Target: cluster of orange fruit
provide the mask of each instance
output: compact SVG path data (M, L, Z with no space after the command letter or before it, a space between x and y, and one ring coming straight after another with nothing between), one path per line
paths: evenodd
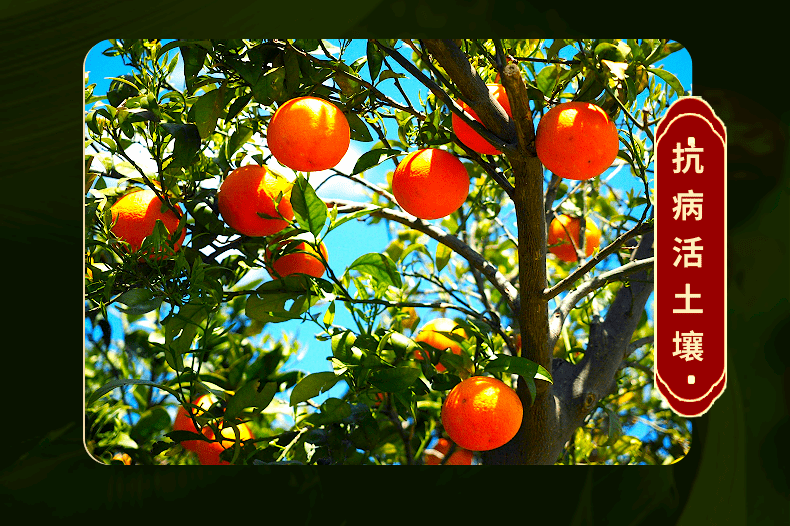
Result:
M543 165L561 177L582 180L600 175L617 156L619 140L616 127L605 111L592 103L566 102L551 109L541 119L536 130L535 145L537 154ZM336 166L350 147L350 127L342 111L329 101L314 96L304 96L289 100L275 111L267 128L267 145L276 160L291 169L308 172L325 170ZM425 148L410 153L399 163L393 175L392 192L399 205L410 214L425 220L443 218L459 209L468 196L470 180L466 169L459 159L447 151L435 148ZM247 236L271 236L285 229L294 216L290 200L292 183L263 166L247 165L236 169L224 180L217 193L217 203L222 217L231 228ZM145 237L152 233L157 220L161 220L170 234L177 231L180 215L165 205L152 189L130 192L112 205L113 235L129 243L131 250L139 250ZM296 272L320 277L326 271L323 262L311 245L304 243L284 256L279 264L273 267L279 277ZM549 229L549 250L562 260L575 261L579 218L556 218ZM462 143L481 154L501 153L453 113L452 118L453 131ZM601 235L592 221L588 221L584 246L591 255ZM489 91L510 116L511 111L505 90L501 84L488 84ZM179 237L170 240L173 250L179 250L186 233L182 228ZM461 107L477 120L476 114L461 101ZM319 245L322 256L326 249ZM276 240L281 247L285 240Z
M202 434L209 440L188 440L180 442L183 448L196 454L201 465L226 465L230 463L220 459L221 453L227 449L234 447L236 443L236 433L233 426L221 421L218 426L222 439L216 440L214 430L208 425L203 426L199 432L195 426L186 409L181 405L177 411L173 427L173 431L189 431ZM215 398L207 394L199 397L194 403L199 409L190 408L190 412L196 416L200 416L210 409L215 402ZM239 433L239 438L241 442L254 439L253 433L247 424L239 423L236 427Z
M616 158L619 148L618 132L614 123L607 113L597 105L587 102L571 101L554 106L540 119L535 135L536 154L543 165L553 173L564 178L576 180L588 180L604 172ZM581 218L562 215L551 221L548 234L549 251L563 261L574 262L578 260L576 249L584 247L585 257L590 256L600 244L600 230L590 219L586 219L583 245L580 236ZM497 154L501 153L453 112L452 119L453 131L463 144L480 154ZM487 84L490 94L502 107L508 115L512 116L511 108L504 87L500 84ZM477 115L461 100L458 104L478 122Z
M502 381L492 377L472 376L455 385L444 401L442 407L441 418L444 429L450 438L461 450L452 456L467 457L462 451L485 451L502 446L513 438L520 428L523 416L523 406L516 392ZM460 344L443 333L456 334L466 339L466 333L454 320L447 318L437 318L426 323L417 333L414 339L438 350L449 350L455 354L461 354ZM414 353L414 359L422 360L426 358L424 351L419 350ZM447 369L441 364L437 364L436 369L441 372Z
M536 131L535 146L538 157L546 168L564 178L584 180L600 175L616 158L619 141L615 125L601 108L591 103L567 102L554 107L543 116ZM267 142L272 155L283 165L298 171L320 171L337 166L350 145L350 127L342 112L328 100L307 96L293 99L280 106L271 118L267 131ZM513 389L496 378L476 376L463 380L452 389L443 403L441 419L446 432L462 451L485 451L499 447L513 438L520 427L523 414L521 401ZM445 217L460 208L468 195L470 179L464 165L452 153L434 148L426 148L409 153L398 165L393 175L392 191L399 205L413 216L427 220ZM263 166L247 165L236 169L224 180L217 193L217 203L223 219L231 228L247 236L271 236L283 231L294 217L290 199L292 183ZM177 231L180 216L165 205L151 189L128 193L112 206L113 234L128 243L132 250L139 250L145 237L152 233L157 220L161 220L171 235ZM271 274L277 278L297 272L319 277L325 272L326 248L320 243L318 252L305 242L272 261L272 254L292 239L274 238L277 249L265 251ZM561 215L551 223L548 236L549 250L564 261L576 261L581 219ZM416 341L460 355L460 345L440 332L454 332L465 338L465 332L452 320L441 318L427 324L416 336ZM197 453L201 463L219 463L219 453L234 443L233 427L220 427L224 440L214 442L188 441L181 444ZM452 120L454 132L461 142L479 153L496 154L501 153L453 113ZM584 245L586 257L591 255L600 242L600 231L592 221L586 220ZM489 84L491 94L511 116L505 88L498 84ZM197 432L182 406L173 429L187 429ZM179 250L186 233L182 228L179 237L171 239L172 249ZM205 410L211 405L211 399L204 395L195 404ZM242 440L253 438L248 426L239 425ZM202 432L210 439L215 438L207 425ZM476 119L474 112L461 102L461 107ZM419 350L414 359L422 360L427 357ZM436 364L439 372L446 370L442 364ZM438 451L450 444L440 443Z
M347 120L341 111L328 101L315 97L306 96L290 100L279 107L272 117L267 130L268 147L278 162L295 170L306 171L320 171L336 166L345 154L350 144L350 130ZM217 192L217 205L224 221L237 232L252 237L271 236L283 231L295 217L290 201L292 182L263 166L247 165L233 170L223 182ZM157 220L161 220L171 236L176 230L181 215L166 206L153 190L146 189L126 194L111 207L114 236L128 243L131 251L140 250L144 238L152 234ZM275 278L297 273L320 277L325 273L326 247L320 242L317 252L307 239L283 253L282 247L291 244L292 238L274 238L275 249L265 251L269 272ZM179 239L170 239L174 251L178 251L187 233L182 228ZM164 250L149 257L162 257Z

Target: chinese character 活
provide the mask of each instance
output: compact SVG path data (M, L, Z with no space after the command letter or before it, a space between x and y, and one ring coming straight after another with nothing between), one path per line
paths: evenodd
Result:
M676 345L672 356L679 356L687 361L697 360L702 361L702 355L703 351L702 344L702 333L695 333L693 330L686 333L681 333L677 330L673 341Z
M696 193L692 190L690 190L686 193L680 193L673 197L673 199L676 205L673 209L674 215L673 219L677 219L681 216L681 220L685 221L688 216L694 216L697 221L701 220L703 193Z
M683 240L677 237L673 239L677 243L688 243L685 245L679 246L674 246L673 250L679 254L673 264L676 268L682 259L683 263L683 268L694 267L701 267L701 254L696 253L704 248L695 244L701 240L700 236Z
M681 148L680 142L676 143L676 148L672 150L677 156L672 160L675 164L675 168L672 173L686 173L690 168L692 161L694 162L695 172L699 174L703 172L703 168L700 164L699 154L703 152L703 148L696 148L696 137L688 137L688 148ZM685 158L685 164L681 171L681 165L683 162ZM686 154L684 159L683 153Z
M704 309L693 309L690 307L691 299L694 298L700 298L702 294L692 294L690 291L690 284L686 282L685 287L685 293L677 294L674 295L675 298L685 299L685 307L681 309L673 309L673 313L702 313Z

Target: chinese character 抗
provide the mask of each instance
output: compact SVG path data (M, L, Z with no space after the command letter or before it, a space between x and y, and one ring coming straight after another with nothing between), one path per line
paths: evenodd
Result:
M678 142L673 150L676 156L673 160L675 167L672 173L687 173L693 160L695 169L694 170L697 174L702 173L704 168L700 163L699 154L703 152L703 148L696 148L696 137L688 137L688 148L681 148L681 144ZM685 158L685 164L681 171L681 165L683 162ZM684 158L684 153L686 154Z

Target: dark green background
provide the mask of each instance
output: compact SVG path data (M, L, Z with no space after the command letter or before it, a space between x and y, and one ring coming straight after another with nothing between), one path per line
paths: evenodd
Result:
M785 342L788 319L788 122L782 18L739 5L734 11L720 5L713 19L695 6L653 2L645 5L588 3L584 8L533 7L525 2L477 1L445 2L270 2L65 2L28 0L0 12L3 164L0 177L0 244L2 250L5 338L2 345L2 447L0 451L0 505L9 510L24 506L27 517L84 515L92 522L114 520L131 508L150 519L162 519L165 511L226 521L252 513L253 520L319 524L390 522L516 521L525 524L548 518L558 524L758 524L790 524L788 433L788 346ZM81 439L82 393L82 61L90 48L103 39L125 37L191 38L208 36L437 37L667 37L685 44L693 60L694 94L706 99L728 128L728 386L707 415L695 420L690 456L672 467L519 468L489 467L446 469L279 468L112 467L96 465L84 452Z

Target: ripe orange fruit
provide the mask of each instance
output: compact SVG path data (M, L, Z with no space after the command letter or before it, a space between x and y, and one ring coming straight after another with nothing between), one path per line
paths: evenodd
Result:
M603 109L593 103L573 101L557 105L543 115L538 124L535 139L535 147L538 158L545 167L560 177L578 180L585 180L599 175L605 171L616 158L619 147L618 133L614 123Z
M112 460L116 460L121 462L126 465L131 465L132 461L132 460L129 454L124 452L117 452L112 456Z
M336 166L345 155L350 145L350 128L346 118L340 109L330 102L320 98L308 96L288 100L276 110L268 125L267 132L267 141L269 149L278 162L294 170L309 172L325 170Z
M449 393L442 406L441 418L444 428L451 440L461 447L474 451L486 451L500 447L512 439L518 431L522 422L523 414L522 404L516 392L500 380L491 377L473 376L457 384Z
M221 434L225 440L214 442L208 442L201 440L188 440L181 442L182 447L197 454L199 462L204 465L230 464L226 462L221 462L219 458L220 453L226 449L235 446L235 434L232 426L220 421ZM214 440L215 434L211 427L207 425L202 427L200 431L195 427L186 410L182 405L178 410L174 421L173 430L184 430L202 434L210 440ZM210 408L215 399L211 394L203 394L193 404L201 409L195 411L197 417ZM243 423L238 425L241 441L254 438L251 431L247 425Z
M189 416L186 409L181 405L177 411L173 426L173 430L179 430L190 431L196 433L200 433ZM211 395L206 394L199 397L193 404L202 409L200 410L191 409L195 416L199 416L204 412L210 408L213 403L214 399ZM182 447L190 451L196 451L198 444L203 441L197 440L187 440L180 443Z
M465 332L454 320L447 318L437 318L426 323L419 331L413 341L424 342L438 350L450 349L452 353L461 355L461 345L456 341L439 332L456 333L465 339L467 336ZM425 351L419 350L414 352L414 358L418 360L423 360L428 357ZM442 372L447 369L440 363L436 365L437 372Z
M476 152L483 154L499 154L500 152L454 113L452 115L452 128L455 134L462 143ZM500 84L489 83L487 86L491 94L503 108L506 112L508 116L512 116L511 108L506 93L505 88ZM472 110L464 102L459 100L459 105L479 122L477 114Z
M230 463L220 459L220 454L227 449L235 447L236 441L236 437L234 429L232 425L222 422L220 425L220 430L223 440L215 442L211 442L199 441L195 450L201 465L229 465ZM237 425L239 432L239 439L241 442L255 438L250 429L244 422ZM203 427L203 434L210 440L214 440L215 436L214 431L208 426Z
M444 217L459 209L468 195L470 178L462 162L453 155L443 150L428 148L409 153L398 165L392 178L392 191L399 205L407 212L421 219L430 220Z
M266 254L266 258L268 262L270 275L275 279L284 277L293 274L306 274L318 278L324 274L326 269L323 262L328 259L328 254L324 244L320 243L319 248L321 255L308 243L302 242L286 253L274 259L274 255L267 249ZM291 240L287 239L278 242L279 247L283 247Z
M168 208L162 209L165 205L152 189L144 189L126 194L113 204L111 208L111 216L114 223L110 230L114 236L128 243L131 251L135 252L140 250L144 239L153 233L157 220L161 220L171 237L174 250L179 250L185 238L186 230L182 229L180 237L173 241L172 236L175 232L179 223L179 216ZM148 256L156 257L155 253Z
M272 235L286 228L294 216L290 200L292 182L273 173L265 167L256 165L246 165L233 170L223 182L217 193L217 203L224 221L233 229L245 235L255 237ZM282 195L278 205L276 200ZM260 217L259 213L267 217Z
M552 220L549 226L547 241L549 246L548 250L560 259L567 262L574 262L578 260L574 246L571 243L571 238L576 245L576 247L581 248L579 236L581 219L577 217L573 217L566 215L561 215ZM589 257L600 244L601 233L597 226L589 217L585 222L585 256Z
M448 452L452 444L450 441L444 438L440 438L431 450L426 450L424 462L427 465L441 465L441 462ZM456 449L444 465L471 465L473 457L473 452L457 446Z

